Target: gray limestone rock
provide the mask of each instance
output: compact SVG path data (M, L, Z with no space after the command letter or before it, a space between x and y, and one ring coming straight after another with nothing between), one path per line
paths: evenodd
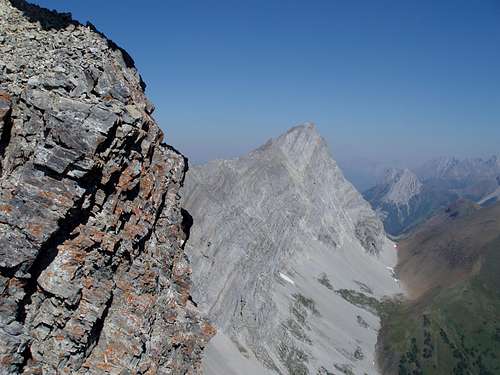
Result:
M354 373L376 374L375 349L379 319L372 305L378 305L384 296L402 292L390 269L397 257L392 244L385 236L382 224L369 205L345 178L312 124L296 127L245 156L232 160L220 160L192 168L188 173L183 191L183 204L194 219L186 249L193 266L193 298L218 327L218 333L208 346L203 363L206 375L225 374L304 374L333 373L336 366L353 368ZM354 300L351 296L362 298L361 302Z

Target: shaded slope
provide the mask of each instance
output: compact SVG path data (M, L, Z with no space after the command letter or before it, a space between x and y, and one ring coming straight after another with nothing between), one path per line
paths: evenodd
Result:
M401 279L408 287L414 299L397 305L389 316L382 323L383 327L379 339L379 359L383 372L389 374L497 374L500 370L500 357L497 349L500 342L500 275L498 271L500 264L500 205L480 209L474 204L463 202L434 217L400 245L401 253L398 270Z

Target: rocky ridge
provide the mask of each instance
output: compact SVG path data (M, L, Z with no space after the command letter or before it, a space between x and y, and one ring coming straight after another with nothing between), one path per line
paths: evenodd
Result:
M384 296L400 293L401 289L391 273L396 257L393 245L385 236L382 224L368 204L345 178L330 154L327 144L311 123L294 128L239 159L215 161L189 169L183 191L183 204L194 218L186 250L193 266L194 298L217 326L218 333L207 347L203 362L205 375L292 374L296 375L342 373L376 374L375 355L380 309Z
M424 164L420 167L416 169L416 173L424 180L435 179L464 179L472 177L489 177L496 178L500 173L500 157L495 155L494 155L487 159L481 158L467 158L461 159L454 157L445 157L433 159Z
M0 0L0 373L89 374L176 374L197 373L203 345L213 333L213 328L201 320L190 296L190 267L183 251L187 226L178 195L187 167L185 158L162 141L163 134L151 116L154 108L144 95L144 85L129 55L89 25L83 26L72 20L70 15L47 11L20 0Z

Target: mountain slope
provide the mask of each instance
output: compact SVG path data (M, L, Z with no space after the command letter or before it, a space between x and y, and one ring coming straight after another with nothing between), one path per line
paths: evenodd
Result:
M401 291L388 268L396 261L392 243L385 238L381 223L369 206L345 179L313 125L308 124L294 128L246 156L233 160L215 161L192 169L188 172L183 193L184 204L194 218L186 250L192 262L195 289L194 299L218 326L218 333L207 349L204 365L206 374L254 374L258 373L305 374L326 374L334 372L375 374L374 350L379 322L377 308L381 297Z
M163 134L151 116L153 108L145 96L143 83L129 55L91 27L78 24L69 15L48 11L19 0L0 0L0 374L131 374L160 373L177 374L196 373L204 344L211 332L190 300L190 272L183 248L186 235L183 229L183 216L177 195L183 180L186 164L184 157L162 141Z
M468 202L462 201L428 221L415 233L400 244L400 256L397 273L410 292L412 300L398 304L384 320L379 342L379 358L385 374L496 374L500 372L500 357L497 352L500 341L500 279L498 271L500 264L500 205L483 208Z

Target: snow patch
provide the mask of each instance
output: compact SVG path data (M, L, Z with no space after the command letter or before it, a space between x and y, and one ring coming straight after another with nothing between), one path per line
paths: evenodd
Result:
M282 279L293 285L295 285L295 283L291 278L284 274L280 272L279 274Z

